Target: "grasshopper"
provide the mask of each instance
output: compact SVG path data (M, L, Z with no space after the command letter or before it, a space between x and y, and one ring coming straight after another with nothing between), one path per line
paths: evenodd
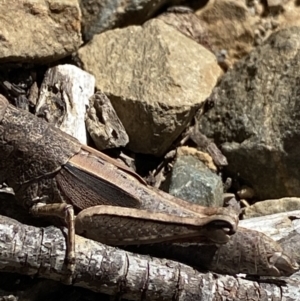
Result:
M284 253L279 245L265 235L256 231L238 229L237 233L231 236L237 229L238 218L235 212L225 208L208 208L188 203L147 185L144 180L124 165L100 152L81 144L77 140L30 114L11 106L4 97L0 96L0 182L5 182L14 189L16 198L33 213L39 215L58 216L65 219L69 230L67 258L71 271L74 267L74 232L111 245L131 245L164 242L156 245L160 254L166 253L166 257L183 260L187 264L205 266L212 270L231 274L243 271L248 274L280 276L287 276L295 272L299 267L293 259ZM150 251L155 254L155 244Z
M151 255L158 257L166 257L177 261L180 257L181 262L191 266L209 270L218 273L233 275L241 273L254 276L271 276L275 277L290 276L299 270L299 265L292 254L286 251L275 241L270 237L261 232L241 227L238 227L237 232L231 236L229 241L225 244L181 243L170 243L156 244L151 247ZM125 249L143 254L149 254L149 249L144 245L139 246L129 246Z
M110 245L124 245L149 244L155 242L208 241L221 244L227 242L230 236L236 231L238 220L237 213L227 208L207 208L187 202L147 185L144 180L124 165L100 152L82 144L74 138L27 112L16 108L8 103L4 97L0 95L0 183L4 182L13 189L17 200L34 214L48 216L55 216L65 220L68 228L68 250L67 259L71 267L75 262L74 242L75 232Z

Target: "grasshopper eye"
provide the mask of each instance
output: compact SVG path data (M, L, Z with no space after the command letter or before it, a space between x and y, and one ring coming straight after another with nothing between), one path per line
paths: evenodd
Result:
M270 264L274 266L280 273L281 276L289 276L299 270L299 266L297 262L290 256L282 252L275 252L269 259Z
M209 227L214 228L222 228L224 232L228 233L230 235L234 234L236 231L235 227L227 221L218 220L211 222L209 225Z

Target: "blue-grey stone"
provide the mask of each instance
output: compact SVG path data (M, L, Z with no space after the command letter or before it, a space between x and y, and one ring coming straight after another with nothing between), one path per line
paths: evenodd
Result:
M221 178L213 172L203 163L195 157L189 155L187 156L182 156L178 157L174 165L170 184L169 193L182 199L204 206L223 206L223 186Z

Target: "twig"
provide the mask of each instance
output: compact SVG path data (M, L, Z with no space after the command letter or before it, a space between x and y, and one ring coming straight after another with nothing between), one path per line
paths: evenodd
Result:
M288 279L286 287L282 288L275 284L254 282L234 277L209 273L203 274L188 266L169 260L165 260L134 254L80 237L76 235L76 267L73 277L73 285L86 288L96 292L101 292L111 295L115 295L132 300L182 300L186 301L193 300L233 300L281 300L285 299L294 300L299 296L299 282ZM37 276L59 281L64 280L67 274L66 266L64 262L66 251L65 234L59 229L52 226L44 228L39 228L25 225L4 216L0 216L0 266L2 271L19 273Z

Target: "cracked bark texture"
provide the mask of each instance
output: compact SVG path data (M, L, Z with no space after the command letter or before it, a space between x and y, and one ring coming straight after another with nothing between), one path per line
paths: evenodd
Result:
M300 294L299 275L295 274L291 277L285 279L286 283L283 287L279 282L268 280L257 282L231 276L208 273L201 273L188 266L169 260L159 259L131 253L115 248L109 247L100 243L76 236L76 267L73 277L73 285L89 289L95 292L101 292L132 300L252 300L296 300ZM25 225L7 217L0 216L0 266L2 271L13 272L46 278L62 282L68 274L64 262L66 250L65 233L61 230L53 226L42 228ZM281 240L292 241L295 250L299 249L300 240L298 232L300 211L289 214L290 223L282 224L289 226L288 235L281 236ZM267 220L265 219L265 227L268 228ZM275 221L277 225L280 220Z

